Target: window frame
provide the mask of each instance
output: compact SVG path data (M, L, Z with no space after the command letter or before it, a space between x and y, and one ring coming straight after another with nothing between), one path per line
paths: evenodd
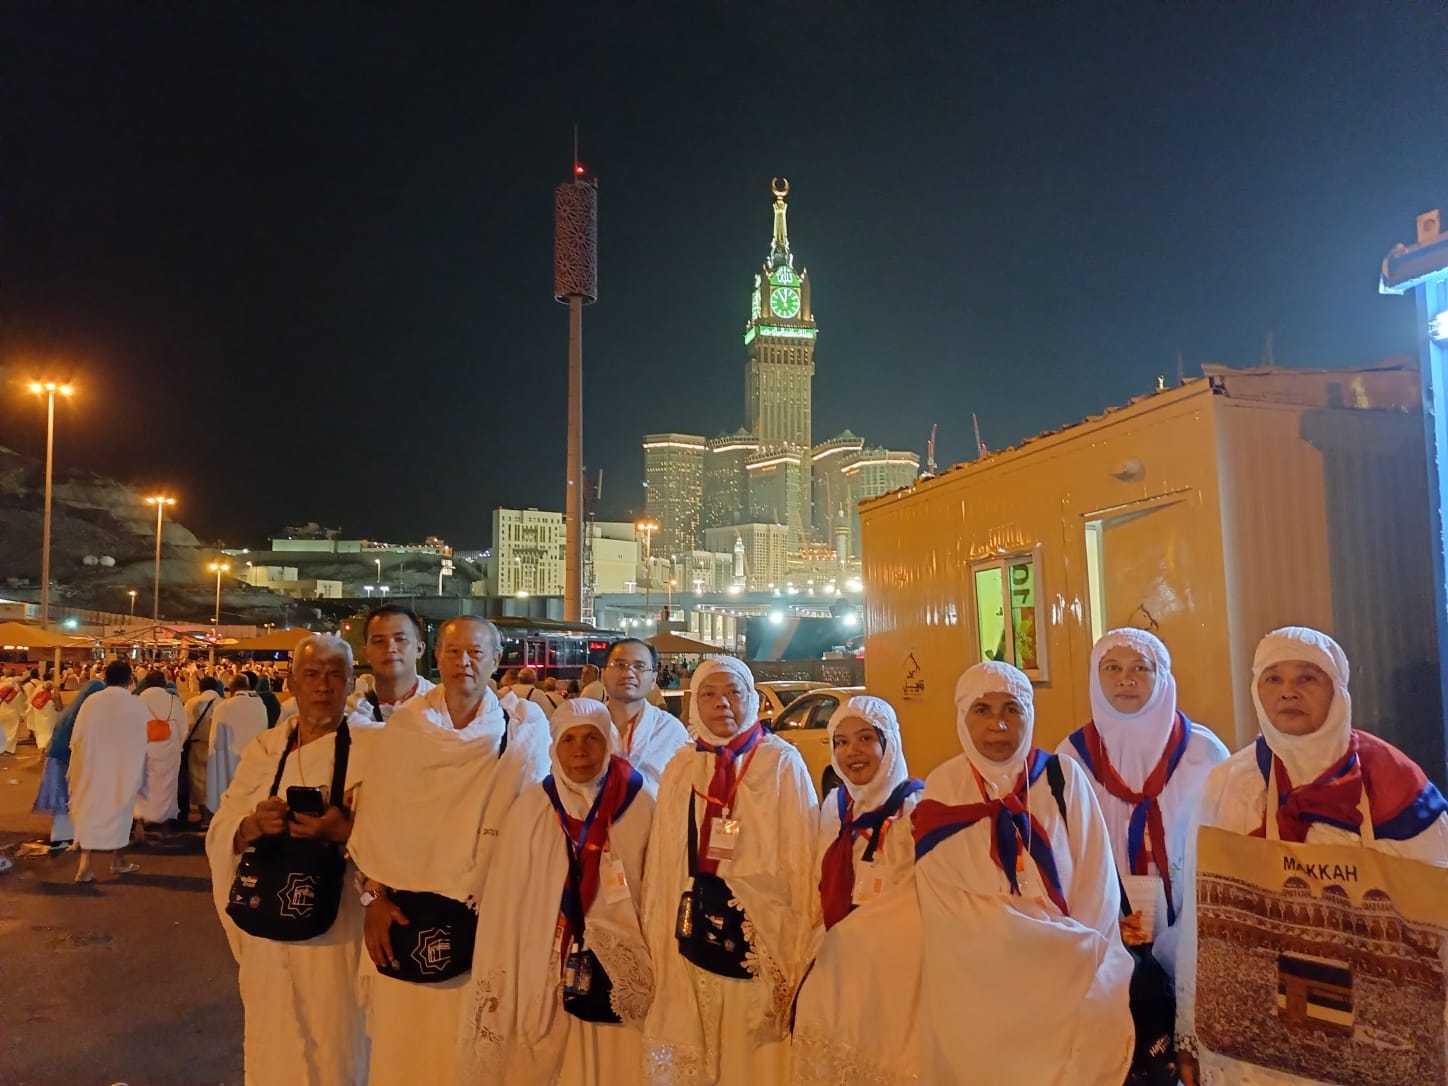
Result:
M972 633L975 643L977 661L987 661L981 635L981 602L977 578L979 573L992 570L998 572L1001 586L1003 637L1005 649L1004 661L1020 668L1034 684L1049 682L1050 673L1042 571L1042 544L1037 543L1028 548L1009 552L970 563L967 571L971 598ZM1011 598L1010 570L1022 566L1030 567L1033 599L1029 609L1034 613L1035 629L1036 667L1022 667L1017 660L1016 623Z

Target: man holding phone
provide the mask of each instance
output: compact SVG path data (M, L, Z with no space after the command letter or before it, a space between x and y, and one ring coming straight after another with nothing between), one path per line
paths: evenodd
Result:
M336 636L318 634L305 637L293 652L291 687L296 696L298 714L284 725L261 733L243 752L237 771L212 821L206 841L218 914L239 967L239 982L245 1017L244 1044L245 1072L247 1082L361 1086L368 1078L364 1026L355 984L361 943L363 912L346 878L336 919L324 934L295 943L247 935L232 922L227 909L242 852L264 836L285 834L343 845L350 839L352 798L361 775L368 738L378 733L363 729L350 735L347 748L337 741L353 679L352 648ZM334 776L334 760L347 751L343 794L329 795ZM307 906L308 899L302 887L296 900L282 906Z

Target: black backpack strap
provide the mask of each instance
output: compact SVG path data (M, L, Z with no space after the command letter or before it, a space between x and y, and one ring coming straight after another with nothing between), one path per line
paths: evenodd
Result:
M188 734L185 742L189 743L193 741L196 731L211 712L219 698L209 701Z
M385 721L380 706L380 700L375 691L369 690L364 696L366 701L372 706L372 719L377 722L381 723Z
M349 814L343 802L345 795L345 783L350 751L350 732L345 715L337 728L334 751L334 764L328 804L339 807L345 814Z
M293 740L299 738L300 720L289 731L282 756L279 761L275 775L269 791L269 798L277 795L287 759L292 746Z
M1051 791L1061 815L1063 823L1069 832L1069 821L1066 811L1064 791L1064 773L1061 766L1059 755L1053 754L1048 757L1046 764L1046 773ZM1112 865L1117 874L1122 916L1130 916L1132 911L1127 893L1113 856Z
M698 847L698 832L693 789L691 787L688 794L688 836L687 843L688 871L691 878L696 877L698 873L697 859Z

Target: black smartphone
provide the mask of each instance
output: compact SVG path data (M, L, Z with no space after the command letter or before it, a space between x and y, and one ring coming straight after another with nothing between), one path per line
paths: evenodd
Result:
M287 805L291 813L319 816L325 812L326 805L323 796L323 789L319 786L289 786L286 791Z

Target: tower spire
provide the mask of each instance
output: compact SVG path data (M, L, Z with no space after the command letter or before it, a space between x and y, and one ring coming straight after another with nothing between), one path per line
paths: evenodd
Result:
M771 189L775 199L773 237L770 255L766 264L772 269L782 263L792 267L792 257L788 240L786 219L787 207L785 200L789 192L789 182L787 178L771 178Z

